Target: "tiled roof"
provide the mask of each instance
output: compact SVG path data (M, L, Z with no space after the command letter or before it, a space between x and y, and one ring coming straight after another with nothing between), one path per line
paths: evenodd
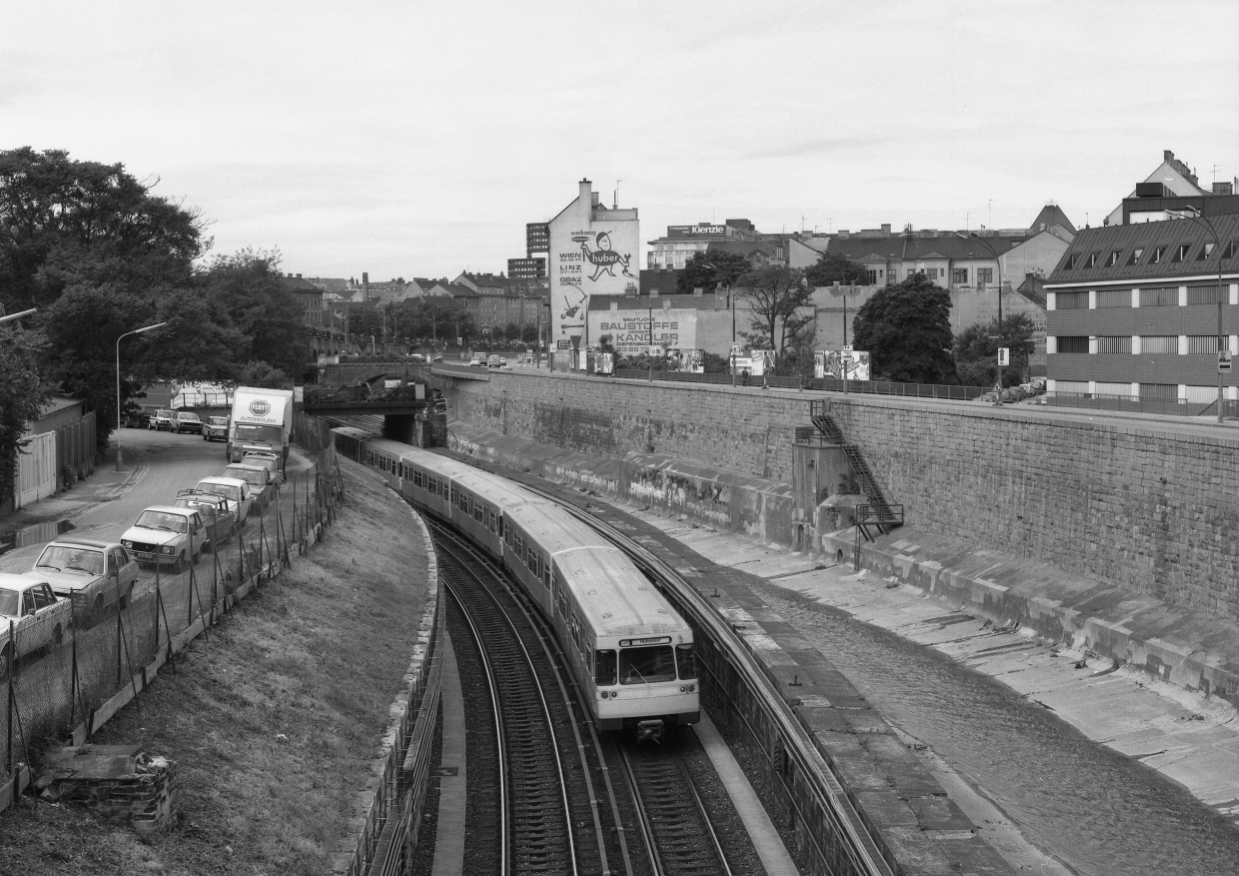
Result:
M1077 231L1065 214L1057 205L1049 204L1043 208L1030 226L1030 232L1035 233L1044 229L1048 229L1054 225L1060 225L1073 233Z
M1203 260L1199 258L1205 244L1213 241L1213 235L1202 222L1185 219L1087 228L1080 231L1048 279L1051 284L1067 284L1142 279L1217 275L1221 253L1215 248L1210 258ZM1239 240L1239 214L1209 217L1221 240L1223 253L1229 242ZM1220 268L1229 274L1239 270L1239 254L1221 262ZM1179 260L1179 247L1188 245L1185 259ZM1143 250L1132 264L1136 249ZM1094 256L1097 264L1089 265Z
M1002 255L1026 241L1029 236L987 235L976 238L957 236L953 234L941 234L931 237L895 235L883 238L832 238L827 249L829 254L840 254L857 261L901 261L927 259L988 259Z

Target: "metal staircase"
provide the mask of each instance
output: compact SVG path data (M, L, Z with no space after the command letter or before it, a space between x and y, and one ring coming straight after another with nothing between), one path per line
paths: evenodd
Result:
M858 446L846 442L842 431L830 414L830 399L811 400L811 420L821 434L831 442L841 446L862 492L868 500L868 504L857 507L857 527L867 541L872 541L877 537L872 530L879 534L885 534L904 523L903 505L891 505L886 498Z

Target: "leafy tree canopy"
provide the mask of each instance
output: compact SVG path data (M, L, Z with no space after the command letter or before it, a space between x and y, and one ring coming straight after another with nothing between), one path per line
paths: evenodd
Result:
M692 294L697 287L706 292L712 292L721 284L725 287L735 285L742 276L750 271L751 265L743 256L721 251L708 253L698 252L689 259L677 278L677 291L681 294Z
M28 421L36 419L51 395L54 385L46 377L40 367L40 362L47 354L47 342L41 333L24 329L13 322L0 324L0 497L10 497L13 493L17 461Z
M875 375L892 381L934 383L953 383L956 379L955 365L951 353L953 339L949 320L951 305L950 292L935 285L922 274L917 274L903 282L878 290L859 310L853 324L855 348L869 352Z
M1029 358L1034 348L1035 323L1027 313L1018 313L1004 318L1000 327L997 319L984 323L975 323L956 336L954 344L954 356L960 380L970 385L991 386L997 382L997 352L999 347L1007 347L1010 352L1010 366L1003 369L1003 385L1008 386L1020 384L1027 376Z
M795 348L807 339L811 344L812 325L814 314L812 306L813 289L805 281L803 271L779 265L770 265L744 274L737 282L737 296L749 302L752 330L740 333L753 348L774 350L781 359L790 348Z
M818 262L805 270L806 280L813 286L830 286L837 282L844 285L866 284L868 280L868 272L864 265L837 253L828 253L822 255Z

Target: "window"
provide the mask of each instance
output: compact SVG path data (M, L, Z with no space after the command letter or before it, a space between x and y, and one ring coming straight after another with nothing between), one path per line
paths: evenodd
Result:
M595 684L601 686L617 684L617 667L616 650L600 650L595 653L595 667L594 674Z
M927 278L933 280L938 280L940 273L940 268L925 268L924 272Z
M1177 384L1166 384L1140 383L1140 400L1147 400L1177 402L1178 398L1178 388Z
M695 663L693 645L691 644L680 644L676 646L676 661L679 678L682 680L697 679L698 675Z
M1178 291L1176 287L1155 287L1153 288L1141 288L1140 293L1140 307L1166 306L1178 306Z
M1098 309L1107 308L1126 307L1130 307L1132 297L1129 290L1099 290L1096 294L1096 305Z
M538 572L538 556L536 552L531 549L528 554L527 562L526 564L531 573L532 573L536 576Z
M676 677L675 657L671 645L624 648L620 653L620 684L645 684L674 681Z
M993 282L993 268L976 268L977 285L983 287Z
M1239 241L1233 240L1229 241L1222 254L1222 259L1233 259L1239 251Z
M1121 252L1121 250L1113 250L1108 257L1105 264L1106 267L1113 267L1118 265Z
M1056 294L1055 305L1056 310L1088 309L1089 301L1089 294L1086 290L1077 292L1062 292Z
M1128 267L1136 264L1144 254L1144 247L1137 247L1133 249L1132 254L1127 263Z
M1165 244L1160 246L1154 247L1148 264L1158 264L1162 262L1166 248Z
M1190 355L1203 355L1208 354L1210 355L1218 353L1218 337L1215 335L1203 335L1199 336L1188 336L1187 353Z
M868 269L866 272L868 285L877 285L879 271L874 269Z
M1098 266L1100 253L1099 251L1090 252L1087 257L1085 267L1092 268Z
M1191 248L1192 244L1188 243L1189 244L1181 244L1176 247L1172 261L1176 263L1185 261Z
M1141 350L1143 354L1178 354L1178 336L1141 336Z
M968 272L966 268L960 269L952 269L952 282L955 284L959 284L966 285L968 282Z
M1207 260L1214 250L1215 248L1215 243L1210 241L1211 242L1205 242L1198 256L1198 260L1202 261Z
M1089 340L1088 336L1059 336L1057 339L1057 348L1059 353L1082 353L1087 354L1089 351Z
M1099 336L1097 339L1097 354L1132 354L1132 336Z
M1187 304L1215 305L1220 301L1226 304L1225 288L1214 284L1189 287L1187 291Z
M1080 253L1071 253L1067 255L1063 266L1064 270L1072 270L1077 266L1080 257Z

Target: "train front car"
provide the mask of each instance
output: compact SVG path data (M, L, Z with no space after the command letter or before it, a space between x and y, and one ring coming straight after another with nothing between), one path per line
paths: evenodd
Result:
M590 675L585 686L593 692L592 704L598 729L634 732L638 739L660 739L667 728L697 723L700 719L699 683L691 628L675 611L670 604L618 548L607 545L556 554L554 579L557 600L562 576L564 590L579 596L580 632L575 615L571 618L573 638L588 658Z

